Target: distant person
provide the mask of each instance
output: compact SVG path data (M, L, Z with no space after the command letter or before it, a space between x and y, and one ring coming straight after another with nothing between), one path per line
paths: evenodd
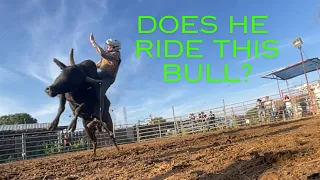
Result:
M264 118L265 116L265 110L264 105L261 99L257 99L257 101L256 105L258 110L258 115L260 123Z
M266 96L264 102L263 101L265 109L265 110L268 115L269 115L269 119L272 120L274 120L274 112L275 106L274 108L274 103L271 98L268 97L270 96Z
M67 135L65 135L64 138L64 144L67 150L71 150L71 138Z
M201 117L203 121L205 121L207 117L207 115L203 112L201 112Z
M210 111L209 114L209 120L214 120L215 118L215 113L214 115L212 111Z
M189 118L192 122L193 121L195 120L195 115L192 113L190 115L189 113Z
M291 118L293 117L293 109L291 99L288 95L286 95L283 101L284 101L285 105L286 112L290 119Z
M202 117L201 113L198 113L198 121L202 121Z

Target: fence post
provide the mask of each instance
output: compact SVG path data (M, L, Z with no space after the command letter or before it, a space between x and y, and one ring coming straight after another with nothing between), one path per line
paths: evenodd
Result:
M222 128L225 128L227 124L227 116L225 106L225 102L223 98L223 105L224 119L224 124Z
M243 101L242 105L243 103L244 115L244 122L246 125L246 118L247 120L246 114L247 116L247 110Z
M161 124L159 120L158 123L159 133L160 139L162 137L161 128Z
M113 133L112 131L114 138L116 138L116 133L115 132L116 126L114 122L113 127Z
M180 117L180 121L181 131L181 135L184 135L185 134L184 127L181 115Z
M177 123L175 117L174 106L172 106L172 110L173 114L174 125L176 133L177 135L178 130Z
M237 123L235 116L234 110L232 106L231 108L232 112L232 118L233 122L232 120L232 127L234 124L238 124Z
M139 126L140 125L136 124L136 130L137 142L140 142L140 137L139 130Z
M57 131L58 141L58 152L61 152L61 144L63 143L62 140L62 132L61 131Z
M24 133L22 133L22 139L21 137L22 143L22 158L25 159L27 158L26 154L27 156L26 147L26 134Z

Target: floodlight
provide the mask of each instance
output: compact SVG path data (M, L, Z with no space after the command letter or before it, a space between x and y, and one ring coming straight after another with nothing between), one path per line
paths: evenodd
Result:
M303 42L301 38L298 38L293 41L293 46L296 48L300 48L303 43Z

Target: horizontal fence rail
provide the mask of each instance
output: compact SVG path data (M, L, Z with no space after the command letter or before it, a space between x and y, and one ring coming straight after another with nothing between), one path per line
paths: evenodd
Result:
M118 144L125 144L153 140L151 139L162 138L173 136L179 136L222 129L230 128L253 125L268 122L275 122L301 118L307 116L312 116L320 113L320 93L314 93L314 91L288 89L288 91L282 91L282 98L279 98L279 94L269 96L270 101L264 103L264 108L257 107L257 100L253 100L232 104L187 115L167 119L163 122L154 124L126 124L125 128L117 127L113 130ZM92 145L84 130L80 129L72 133L63 131L48 131L40 132L20 133L4 134L0 135L0 163L12 161L36 158L60 153L73 152L92 149ZM112 146L112 142L106 132L101 133L97 131L98 147ZM290 97L290 102L285 102L283 98L287 95Z

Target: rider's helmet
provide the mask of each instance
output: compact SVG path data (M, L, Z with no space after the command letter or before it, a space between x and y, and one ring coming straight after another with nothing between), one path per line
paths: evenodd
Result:
M119 40L110 38L111 39L106 40L106 45L110 45L114 50L120 50L121 48L121 42Z

